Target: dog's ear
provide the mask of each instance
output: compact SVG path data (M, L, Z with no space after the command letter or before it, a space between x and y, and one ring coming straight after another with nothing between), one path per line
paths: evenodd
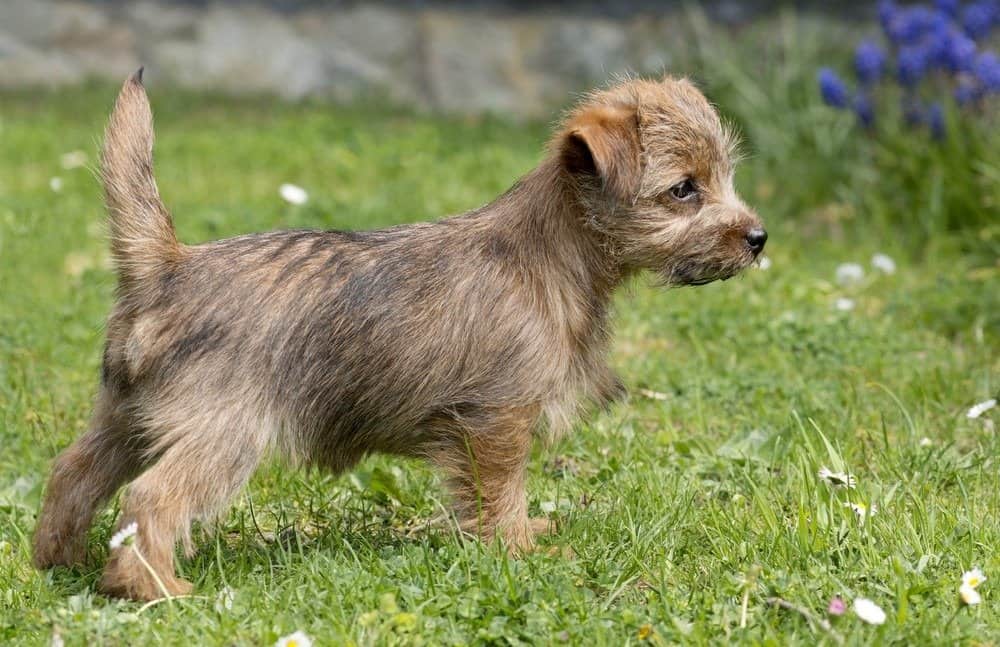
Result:
M559 143L559 151L563 165L570 173L596 177L605 189L619 199L631 203L635 201L640 187L642 169L637 110L622 107L604 106L591 106L577 113L568 122Z

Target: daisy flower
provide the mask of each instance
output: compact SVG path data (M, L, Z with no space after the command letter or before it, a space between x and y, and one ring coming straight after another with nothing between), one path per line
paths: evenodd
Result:
M303 188L293 184L287 183L280 185L279 192L283 199L293 205L300 205L305 204L308 200L308 194Z
M981 583L987 579L983 571L978 568L973 568L972 570L964 572L962 576L962 586L968 586L974 589L978 587Z
M977 419L984 413L997 406L997 399L993 398L976 404L969 409L966 415L967 419Z
M842 285L847 285L860 282L864 277L864 270L861 265L854 263L842 263L836 269L835 274L837 282Z
M933 441L928 437L923 437L919 442L919 446L924 447L932 446L933 445Z
M854 300L844 297L836 299L834 306L837 310L842 311L849 311L854 309L855 305Z
M761 256L758 260L757 267L761 270L766 271L772 267L772 263L771 259L767 256Z
M878 605L871 600L866 598L856 598L853 604L853 608L856 615L865 622L875 625L880 625L884 623L886 619L886 614Z
M297 631L289 635L282 637L275 643L275 647L312 647L312 640L302 631Z
M820 479L831 485L839 487L854 488L856 483L854 476L843 472L834 472L824 466L816 473Z
M230 586L225 586L219 591L214 605L217 612L221 613L232 609L235 598L235 592Z
M973 587L963 583L959 588L959 595L963 604L970 606L976 605L981 602L981 596Z
M874 268L886 274L893 274L896 270L896 265L892 258L885 254L879 253L872 256L871 263Z
M859 523L863 524L868 517L875 516L878 511L877 505L873 504L870 507L862 503L846 502L843 506L851 508L858 518Z
M124 545L130 545L134 542L134 538L137 533L138 527L137 522L132 522L124 527L113 535L109 543L109 547L112 549L117 549Z
M62 178L58 176L50 177L49 186L52 191L57 193L61 191L63 187L63 182Z
M87 154L81 150L74 150L61 155L60 162L62 167L67 170L84 166L87 164L88 158Z

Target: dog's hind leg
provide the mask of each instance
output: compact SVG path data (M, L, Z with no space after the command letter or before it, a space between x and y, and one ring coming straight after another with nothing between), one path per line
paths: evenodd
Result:
M193 520L209 519L221 512L229 501L248 481L263 455L268 439L259 420L251 420L242 412L224 412L214 411L174 424L160 442L169 442L159 460L128 487L124 496L118 530L134 523L138 526L134 544L113 548L99 587L106 594L139 600L150 600L190 592L191 584L176 577L174 565L174 549L179 538L190 551L190 525Z
M143 448L123 417L116 409L118 402L108 389L103 389L97 399L88 431L57 458L47 487L44 502L34 534L33 545L33 562L39 568L81 563L85 560L87 548L87 535L95 513L119 487L132 478L141 470L143 463Z

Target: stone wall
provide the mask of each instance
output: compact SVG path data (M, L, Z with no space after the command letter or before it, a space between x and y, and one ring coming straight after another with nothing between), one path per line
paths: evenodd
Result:
M670 67L675 55L684 50L687 36L676 3L661 7L640 3L633 12L601 12L574 7L573 3L555 3L544 10L499 10L492 4L462 5L289 2L254 3L151 0L129 2L66 0L0 0L0 87L73 84L92 78L120 81L140 65L145 65L150 82L229 92L266 92L293 99L314 94L345 102L372 94L405 104L451 112L492 111L534 116L573 92L623 72L653 72ZM740 3L722 3L719 10L740 13Z

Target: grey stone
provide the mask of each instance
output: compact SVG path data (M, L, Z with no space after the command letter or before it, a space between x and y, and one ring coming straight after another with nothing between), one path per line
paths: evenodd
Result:
M193 37L200 17L199 10L191 6L173 4L148 0L141 0L138 2L128 3L125 14L144 39L153 39Z
M698 53L690 22L677 11L661 12L651 3L645 16L622 17L625 12L606 11L606 17L575 13L556 4L544 11L498 12L499 4L477 3L479 10L455 3L448 10L423 3L384 5L348 2L226 1L150 0L0 0L0 85L6 87L35 84L54 85L79 82L91 75L119 81L144 63L153 82L232 92L265 92L292 98L319 95L350 102L366 95L384 96L401 103L459 113L491 111L513 116L551 116L553 106L565 105L570 94L605 83L611 77L633 73L657 73L691 67L683 64ZM727 0L711 5L732 16L739 4ZM771 30L766 18L754 23ZM823 29L836 29L826 21Z
M361 6L340 10L312 10L303 12L294 19L299 30L323 55L324 66L330 78L328 93L335 98L350 100L366 94L382 94L400 102L423 103L424 97L417 82L421 75L421 61L418 55L419 32L414 11L384 7Z
M211 88L236 92L273 92L288 98L297 98L322 90L328 85L321 53L278 15L256 7L220 6L212 7L199 22L194 39L173 39L154 44L150 54L155 65L161 66L164 76L191 87Z
M15 35L25 44L44 43L57 28L54 22L55 8L55 3L48 0L36 0L32 1L18 0L0 0L0 29L10 34Z
M26 44L5 33L0 32L0 87L9 88L28 86L55 86L79 82L83 77L83 73L75 63L64 54L57 52L47 53Z
M451 112L465 112L490 111L513 114L537 114L542 110L537 84L525 70L522 54L523 40L531 38L530 31L520 30L516 20L429 10L421 17L422 45L426 53L425 66L427 96L434 107Z

